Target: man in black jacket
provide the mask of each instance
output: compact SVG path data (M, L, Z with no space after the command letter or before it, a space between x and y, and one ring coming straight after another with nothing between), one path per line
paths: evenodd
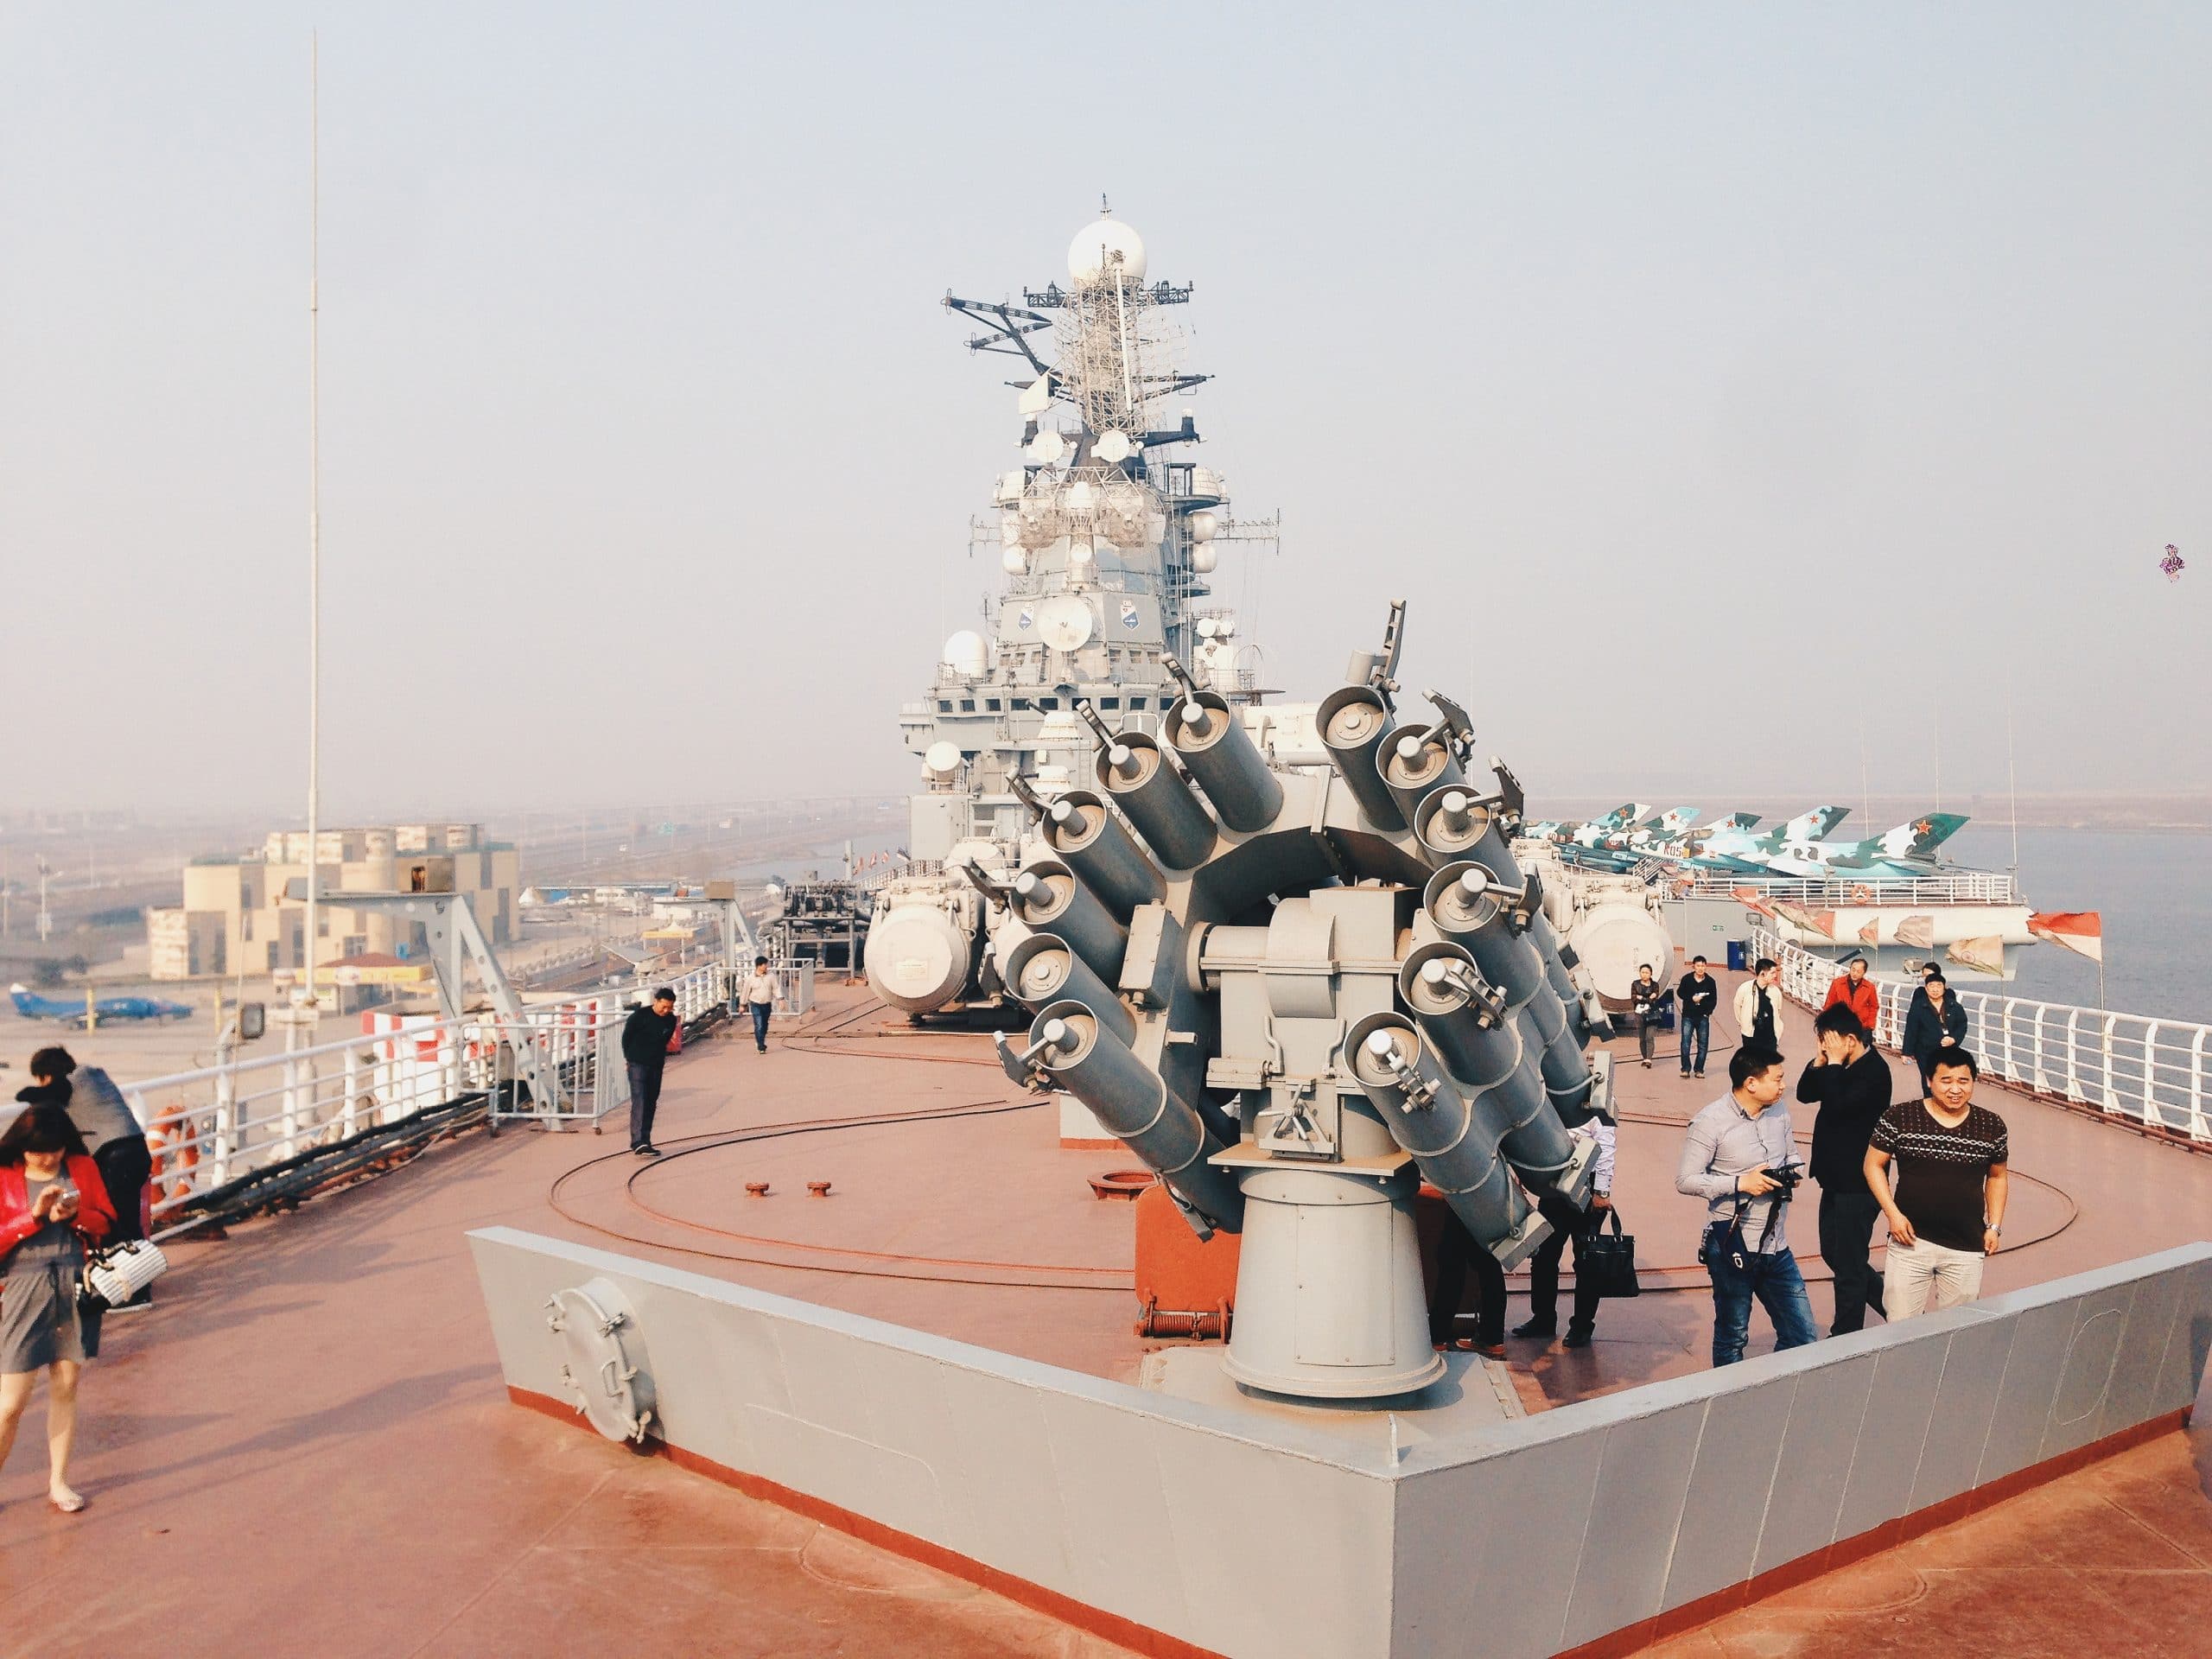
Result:
M652 1141L652 1132L670 1041L677 1027L673 991L663 987L653 993L650 1006L635 1008L623 1027L622 1045L631 1095L630 1134L632 1151L639 1155L652 1157L662 1155Z
M1928 1094L1933 1068L1940 1052L1964 1043L1968 1021L1962 1004L1948 992L1947 981L1940 972L1929 973L1908 1014L1901 1043L1904 1052L1918 1065L1923 1098Z
M1681 1074L1686 1077L1693 1075L1692 1043L1695 1042L1695 1077L1703 1077L1709 1048L1711 1020L1718 1001L1719 981L1707 971L1707 958L1700 955L1693 957L1688 969L1677 986L1680 1031L1679 1043Z
M1814 1022L1820 1052L1802 1074L1796 1089L1797 1101L1817 1105L1808 1173L1821 1188L1817 1222L1821 1252L1833 1275L1834 1309L1831 1336L1860 1330L1867 1306L1886 1318L1881 1276L1869 1266L1870 1240L1881 1206L1866 1183L1864 1168L1867 1146L1877 1124L1891 1105L1891 1077L1887 1063L1868 1043L1866 1032L1847 1004L1828 1007Z

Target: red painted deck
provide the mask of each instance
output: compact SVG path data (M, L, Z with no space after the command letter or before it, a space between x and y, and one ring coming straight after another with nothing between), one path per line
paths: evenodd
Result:
M10 1649L75 1653L540 1654L612 1642L650 1652L1086 1655L1121 1651L1021 1607L507 1402L461 1236L494 1221L576 1238L1096 1373L1133 1379L1141 1351L1127 1286L1132 1209L1092 1199L1086 1179L1127 1156L1059 1150L1051 1109L1025 1108L975 1038L873 1032L857 993L764 1057L731 1038L704 1041L672 1066L658 1138L678 1157L641 1167L616 1135L473 1135L387 1178L178 1251L156 1313L114 1322L107 1354L87 1373L76 1479L93 1506L73 1519L45 1508L40 1406L0 1479L0 1607L13 1616ZM1677 1638L1662 1650L1681 1655L2081 1651L2092 1630L2106 1652L2212 1652L2202 1620L2212 1592L2212 1419ZM2212 1235L2212 1159L1993 1090L2013 1131L2017 1197L1991 1292ZM1719 1056L1703 1090L1628 1060L1618 1198L1649 1262L1685 1287L1607 1306L1586 1353L1512 1344L1524 1395L1537 1405L1701 1367L1710 1306L1692 1262L1699 1207L1671 1192L1679 1123L1719 1088ZM922 1114L919 1121L825 1128L821 1120ZM1802 1256L1814 1253L1809 1206L1794 1233Z

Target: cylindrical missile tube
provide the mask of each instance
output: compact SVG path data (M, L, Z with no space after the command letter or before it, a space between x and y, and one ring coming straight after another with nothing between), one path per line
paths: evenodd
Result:
M1483 979L1470 952L1456 943L1439 941L1415 948L1402 964L1397 981L1400 996L1413 1011L1430 1044L1459 1080L1478 1092L1503 1083L1518 1065L1520 1044L1511 1030L1512 1012L1501 994Z
M1077 1096L1099 1121L1215 1225L1232 1232L1241 1226L1243 1196L1229 1173L1207 1160L1224 1146L1208 1132L1194 1107L1168 1090L1163 1079L1080 1002L1066 1000L1044 1007L1029 1030L1029 1046L1037 1063L1055 1084Z
M1228 702L1215 692L1202 692L1179 699L1162 719L1162 730L1190 773L1205 792L1222 823L1232 830L1249 835L1268 827L1282 804L1283 788Z
M1101 798L1089 791L1071 791L1052 801L1046 808L1041 832L1046 842L1117 918L1125 923L1138 905L1160 902L1166 892L1163 878L1140 846Z
M1497 993L1473 973L1471 957L1457 944L1439 943L1417 948L1401 970L1400 986L1426 1037L1454 1074L1472 1093L1477 1109L1503 1146L1507 1160L1536 1180L1555 1173L1566 1153L1539 1064L1541 1051L1528 1042L1529 1013L1506 1007Z
M1552 990L1540 954L1526 936L1513 931L1504 894L1521 895L1498 887L1478 863L1449 864L1431 879L1424 893L1424 908L1441 934L1466 950L1488 981L1502 993L1552 1103L1573 1106L1586 1096L1588 1069L1579 1047L1567 1033L1566 1012ZM1564 1127L1554 1111L1548 1110L1516 1132L1507 1150L1517 1167L1535 1171L1560 1166L1567 1155Z
M1476 798L1471 790L1461 785L1433 788L1417 805L1414 823L1417 840L1434 868L1461 860L1477 862L1500 880L1517 882L1520 878L1507 842L1491 804Z
M1007 983L1013 995L1032 1010L1065 1001L1077 1001L1125 1044L1135 1041L1136 1023L1130 1011L1065 940L1048 933L1034 933L1021 940L1007 955L1005 968Z
M1118 982L1128 942L1128 932L1067 865L1057 859L1032 860L1016 876L1012 887L1014 911L1030 929L1064 939L1100 979L1109 984Z
M1401 728L1392 734L1388 742L1379 746L1377 759L1380 778L1391 797L1402 821L1410 826L1417 823L1416 811L1423 798L1433 790L1465 785L1465 775L1449 746L1449 728L1441 724L1427 728Z
M1356 1078L1403 1149L1413 1157L1425 1180L1438 1189L1472 1235L1487 1248L1524 1227L1529 1214L1528 1201L1509 1172L1496 1135L1461 1085L1440 1065L1409 1020L1394 1012L1379 1012L1357 1021L1346 1033L1344 1047Z
M1137 732L1123 732L1097 753L1096 774L1108 797L1130 821L1161 862L1173 869L1192 869L1205 859L1217 838L1217 827L1191 789L1166 762L1165 753L1151 738Z
M1395 798L1382 783L1377 757L1395 729L1389 707L1381 692L1366 684L1351 684L1340 688L1321 702L1315 721L1323 744L1337 772L1368 819L1386 833L1407 827Z
M1522 1007L1547 980L1545 967L1533 944L1510 925L1508 905L1521 895L1516 888L1503 887L1478 863L1465 861L1447 865L1431 878L1424 891L1423 906L1441 935L1463 945L1471 955L1485 978L1502 991L1509 1007Z

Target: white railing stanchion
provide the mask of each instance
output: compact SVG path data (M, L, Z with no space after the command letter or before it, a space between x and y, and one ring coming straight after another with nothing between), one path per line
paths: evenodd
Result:
M2212 1050L2212 1027L2039 1002L2005 995L1953 989L1969 1019L1969 1045L1991 1076L2025 1085L2036 1091L2204 1143L2212 1142L2212 1112L2208 1112L2206 1054ZM1817 1007L1836 964L1759 927L1749 941L1755 954L1782 964L1783 990L1799 1002ZM1884 982L1878 986L1878 1038L1893 1046L1901 1039L1908 988ZM2093 1065L2085 1054L2084 1027L2096 1031Z

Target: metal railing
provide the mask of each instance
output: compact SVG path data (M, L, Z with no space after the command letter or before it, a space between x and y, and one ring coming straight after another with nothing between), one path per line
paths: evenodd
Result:
M430 1109L479 1095L493 1123L525 1122L552 1128L591 1126L629 1104L627 1072L620 1050L621 1029L636 1003L663 984L675 993L677 1015L688 1028L729 1012L730 977L718 963L671 978L645 978L633 988L585 994L527 1006L518 1021L484 1013L457 1020L368 1010L355 1033L292 1051L235 1055L213 1066L118 1085L155 1151L154 1214L173 1221L200 1199L255 1172L385 1128ZM815 963L773 965L779 1015L801 1015L814 1007ZM531 1089L531 1077L550 1081L550 1090Z
M369 1013L358 1034L291 1051L232 1058L213 1066L119 1085L155 1151L154 1214L160 1220L257 1169L348 1140L472 1094L486 1096L495 1112L523 1097L521 1052L527 1049L543 1075L560 1077L571 1116L596 1117L626 1102L626 1079L619 1063L620 1014L611 1008L534 1008L519 1027L485 1015L460 1020Z
M2118 1116L2202 1144L2212 1142L2212 1027L1952 988L1969 1020L1966 1044L1984 1073L2029 1092ZM1808 1007L1820 1007L1838 970L1836 963L1783 941L1769 930L1758 929L1750 938L1755 957L1770 957L1780 966L1783 994ZM1880 1004L1876 1040L1893 1049L1900 1046L1914 987L1876 981Z
M1670 867L1655 859L1637 867L1634 873L1664 886L1677 897L1727 899L1738 887L1751 887L1764 899L1831 908L1870 906L1906 906L2018 903L2014 879L2009 873L1963 871L1918 879L1856 880L1846 877L1789 879L1703 873L1686 880L1678 874L1669 878Z

